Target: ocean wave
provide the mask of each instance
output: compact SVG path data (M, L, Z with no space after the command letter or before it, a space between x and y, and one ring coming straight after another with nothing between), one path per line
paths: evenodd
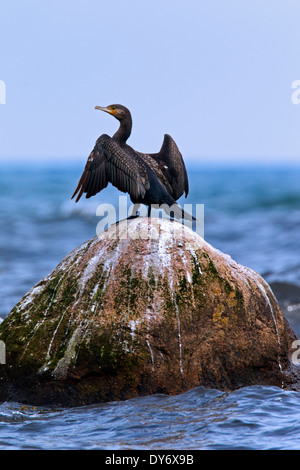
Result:
M250 449L262 450L275 449L299 449L300 422L300 393L269 386L251 386L230 393L198 387L177 396L155 395L137 398L120 402L113 402L68 409L26 406L15 402L5 402L0 407L0 449L61 449L94 450L99 449L112 450L155 450L180 449L185 450Z
M72 200L68 201L64 201L58 208L55 215L65 219L75 218L73 217L87 219L95 218L96 216L97 207L99 206L99 202L95 201L91 201L87 204L83 201L76 204Z

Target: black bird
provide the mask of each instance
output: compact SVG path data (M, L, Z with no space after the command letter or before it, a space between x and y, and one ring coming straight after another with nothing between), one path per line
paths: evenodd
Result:
M126 143L131 133L132 127L132 119L130 111L125 107L119 104L115 104L107 107L96 106L95 109L99 109L113 115L120 123L119 128L112 138L105 134L98 138L94 147L88 158L85 168L74 193L72 199L77 195L76 202L81 198L82 194L86 192L86 198L93 196L106 187L110 183L121 191L129 194L132 202L137 205L144 204L148 206L148 217L151 212L151 205L161 205L167 213L171 210L176 218L182 218L186 216L195 220L192 216L183 211L176 202L185 192L185 198L189 192L187 172L182 156L176 144L170 135L166 134L160 152L153 154L147 154L136 151Z

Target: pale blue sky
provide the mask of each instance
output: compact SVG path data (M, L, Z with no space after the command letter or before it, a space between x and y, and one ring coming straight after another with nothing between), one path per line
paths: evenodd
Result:
M186 160L251 161L300 161L300 105L291 104L292 82L300 79L300 0L106 0L2 0L0 12L0 40L1 48L0 79L6 82L6 105L0 105L0 159L76 159L85 161L97 137L102 133L112 134L119 124L110 116L94 109L95 105L121 103L129 107L133 116L133 132L129 143L141 151L156 152L160 147L164 133L170 133L178 144Z

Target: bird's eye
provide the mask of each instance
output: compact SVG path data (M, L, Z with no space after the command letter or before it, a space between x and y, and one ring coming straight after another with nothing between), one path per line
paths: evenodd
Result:
M117 108L114 106L110 106L110 107L111 110L115 110Z

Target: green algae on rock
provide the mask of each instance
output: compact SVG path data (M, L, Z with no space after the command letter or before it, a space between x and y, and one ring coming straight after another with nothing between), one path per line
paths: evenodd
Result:
M6 364L0 366L0 399L36 404L53 404L72 406L123 399L155 393L177 394L199 385L222 390L232 390L244 386L258 384L297 387L297 370L290 361L292 340L297 339L288 325L268 284L255 272L236 263L228 256L215 249L189 228L179 223L160 219L137 218L123 221L74 250L44 279L31 289L13 309L0 325L0 338L6 345Z

